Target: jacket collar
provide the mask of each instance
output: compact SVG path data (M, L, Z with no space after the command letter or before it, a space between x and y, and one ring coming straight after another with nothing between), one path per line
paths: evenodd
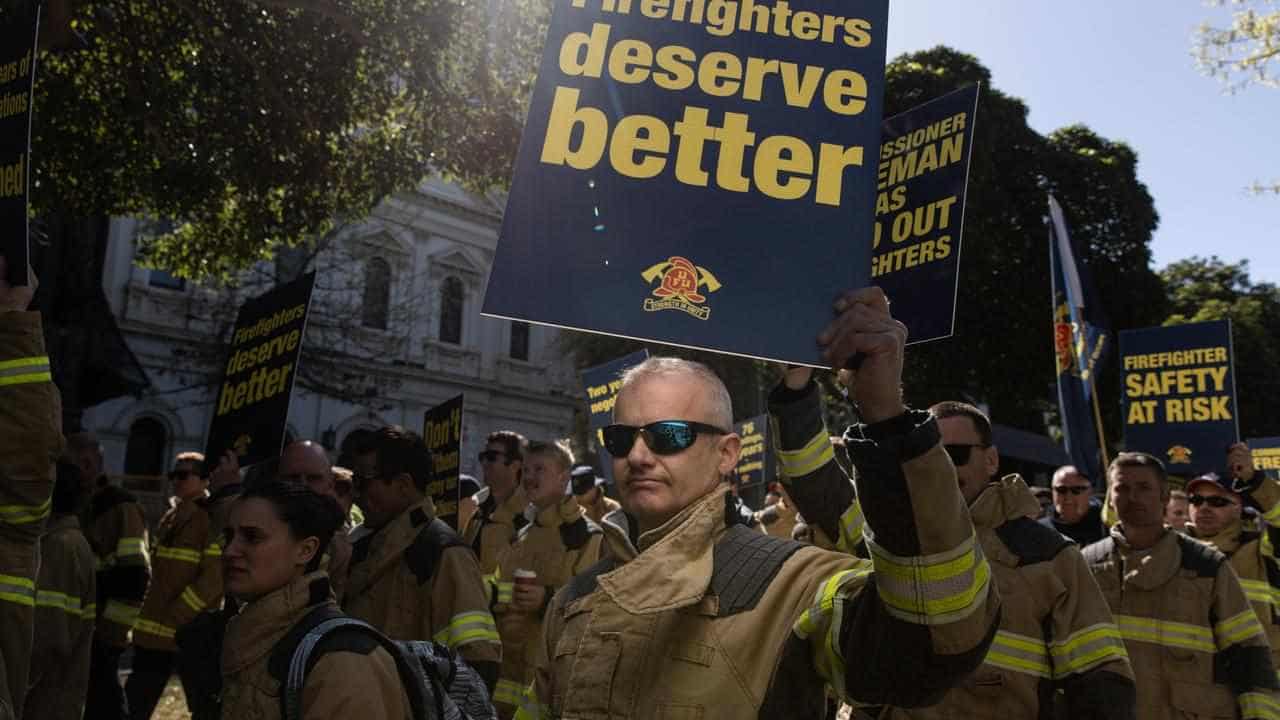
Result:
M1154 546L1145 550L1135 550L1130 547L1125 538L1122 525L1117 524L1110 532L1123 561L1124 583L1142 590L1154 590L1160 588L1174 578L1181 568L1181 549L1177 541L1177 533L1167 529Z
M585 515L585 511L580 506L575 496L569 494L558 503L538 511L532 523L539 527L555 528L561 525L573 522Z
M600 576L599 585L612 601L631 614L651 614L693 605L705 596L709 587L713 568L713 548L716 540L726 529L725 494L729 492L729 486L722 484L660 527L642 534L639 539L640 554L617 569Z
M991 483L986 488L969 507L971 517L976 529L981 530L988 529L993 530L1011 520L1021 517L1038 515L1041 507L1021 476L1013 474Z
M351 569L346 592L347 596L353 596L365 590L386 572L395 567L401 560L406 549L415 541L419 533L437 516L431 497L426 497L421 502L408 508L385 526L361 538L353 550Z
M240 671L264 658L296 622L304 616L308 609L325 602L333 602L327 573L320 571L301 576L289 584L243 606L238 614L229 621L224 638L221 662L224 674Z
M1187 524L1186 532L1189 536L1212 545L1221 552L1229 556L1239 549L1242 542L1242 535L1244 531L1243 524L1240 520L1236 520L1225 527L1218 533L1212 536L1204 537L1196 533L1193 525Z

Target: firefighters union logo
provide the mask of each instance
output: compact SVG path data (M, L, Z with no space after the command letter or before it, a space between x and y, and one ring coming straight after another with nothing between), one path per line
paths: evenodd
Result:
M1182 445L1175 445L1167 450L1167 454L1170 464L1190 464L1192 460L1192 450Z
M646 298L643 307L644 311L679 310L701 320L708 320L712 308L704 306L707 299L701 291L704 287L707 293L716 292L722 286L711 272L682 257L672 256L668 260L655 264L642 273L642 278L649 283L658 282L658 286L652 292L653 297Z

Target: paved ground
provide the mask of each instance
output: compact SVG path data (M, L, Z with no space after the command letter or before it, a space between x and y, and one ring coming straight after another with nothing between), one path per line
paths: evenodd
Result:
M155 711L153 712L151 720L189 720L190 716L187 709L185 698L176 674L171 680Z

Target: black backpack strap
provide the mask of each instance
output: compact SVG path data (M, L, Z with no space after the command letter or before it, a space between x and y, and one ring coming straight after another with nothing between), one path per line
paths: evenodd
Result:
M468 547L464 540L450 527L436 517L422 528L413 542L405 552L404 556L406 564L413 573L419 584L425 584L433 577L445 550L454 547Z

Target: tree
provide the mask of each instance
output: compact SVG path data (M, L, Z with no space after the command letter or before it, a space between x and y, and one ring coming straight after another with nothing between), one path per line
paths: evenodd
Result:
M1242 438L1280 435L1280 418L1275 411L1275 398L1280 397L1280 373L1275 359L1280 356L1280 288L1270 283L1253 283L1249 275L1247 259L1230 264L1215 256L1208 259L1196 257L1172 263L1160 272L1168 288L1169 314L1165 320L1165 325L1226 319L1232 320L1239 425Z

